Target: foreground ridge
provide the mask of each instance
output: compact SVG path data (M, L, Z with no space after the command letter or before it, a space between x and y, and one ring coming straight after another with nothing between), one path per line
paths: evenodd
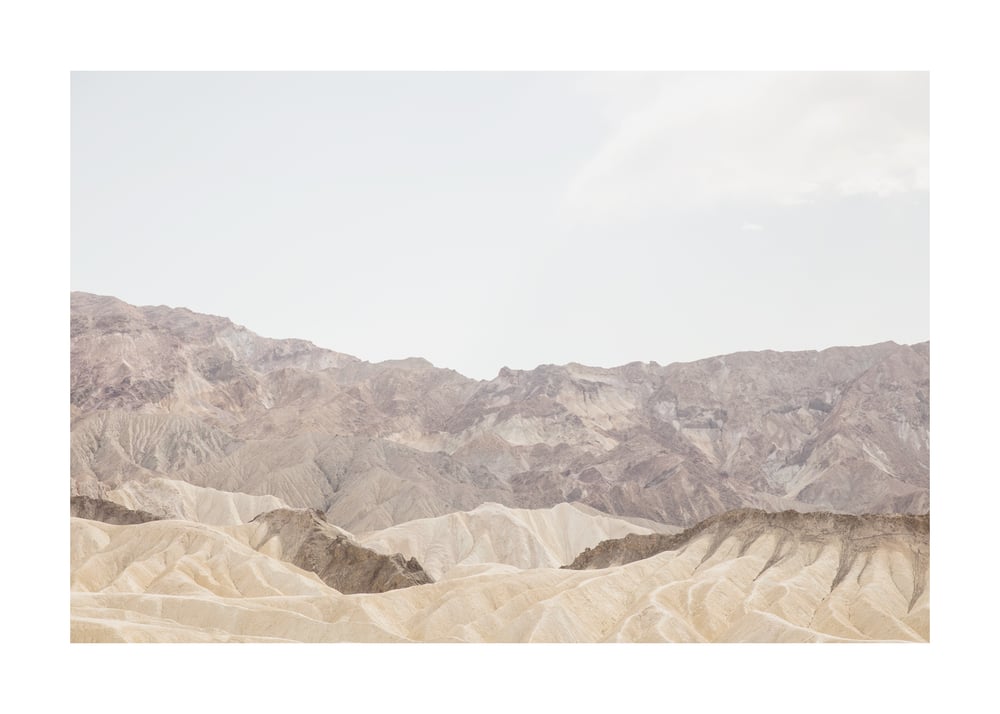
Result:
M741 510L719 515L673 539L674 549L620 565L584 570L478 562L453 568L437 581L372 593L343 594L329 584L324 565L358 556L369 577L378 570L369 553L322 545L350 540L350 536L311 512L283 510L264 514L250 523L225 528L175 519L120 526L72 518L71 633L72 641L563 642L800 642L886 640L923 642L929 640L929 517L777 513ZM465 537L460 530L443 529L434 536L438 547L452 550L451 540ZM380 564L390 578L411 563L398 556ZM298 554L301 567L286 561ZM322 546L310 554L309 542Z
M710 558L724 541L731 538L741 542L739 553L743 553L758 539L770 533L781 532L772 557L758 576L806 543L838 543L840 548L840 565L830 587L835 588L860 558L869 555L889 539L911 544L915 558L914 586L911 604L926 590L928 573L930 516L886 514L852 515L821 512L802 513L788 510L776 513L753 509L736 509L712 517L678 534L630 534L622 538L605 540L593 548L587 548L564 568L576 570L607 568L649 558L663 552L679 550L701 537L710 536L711 544L703 559Z

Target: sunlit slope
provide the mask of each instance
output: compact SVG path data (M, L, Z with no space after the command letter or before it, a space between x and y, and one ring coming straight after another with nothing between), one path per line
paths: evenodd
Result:
M165 521L123 527L73 520L71 637L75 640L182 641L209 640L571 642L632 641L735 641L928 640L929 632L927 531L873 534L874 543L858 550L836 533L799 538L790 549L787 527L754 528L752 538L743 531L704 530L676 549L623 565L582 571L548 568L520 570L513 566L468 567L437 582L376 594L342 595L313 576L241 543L250 525L223 529Z
M285 503L275 496L222 491L216 489L200 487L181 481L161 478L156 478L146 481L129 481L108 492L106 498L129 509L142 510L169 518L188 520L211 525L234 525L248 522L262 513L288 507Z
M453 513L436 518L415 520L361 536L360 543L384 553L399 552L409 557L416 557L432 577L439 579L457 565L477 565L485 563L501 563L522 569L537 568L557 568L570 562L583 550L607 539L620 537L628 533L647 534L655 532L650 528L604 514L581 504L564 503L548 509L515 509L488 502L472 511ZM658 531L676 531L668 526L659 526Z

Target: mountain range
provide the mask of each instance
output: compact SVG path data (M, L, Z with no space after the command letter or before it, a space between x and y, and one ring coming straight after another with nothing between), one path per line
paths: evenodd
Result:
M503 368L492 380L473 380L418 358L372 363L300 340L263 338L228 320L180 308L132 306L112 297L71 293L70 637L71 641L442 642L836 641L929 639L929 344L837 347L815 352L746 352L663 366L637 362L613 368L546 364L525 372Z
M850 513L926 513L929 508L929 343L902 345L891 343L798 352L744 352L684 363L636 362L613 368L546 364L525 372L504 368L490 381L473 380L418 358L371 363L300 340L263 338L223 317L198 314L182 308L132 306L113 297L71 293L71 494L110 500L158 515L175 516L196 507L192 493L221 495L235 513L238 503L319 510L329 522L358 533L476 508L487 501L519 509L542 509L573 501L609 514L684 528L734 508Z

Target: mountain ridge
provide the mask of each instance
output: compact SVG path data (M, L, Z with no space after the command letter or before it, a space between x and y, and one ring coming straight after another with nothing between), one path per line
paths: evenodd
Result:
M472 377L448 366L437 366L424 357L413 355L407 357L393 358L372 362L353 355L318 345L313 341L302 338L278 338L260 337L268 341L302 343L317 350L333 353L367 365L426 367L453 373L467 380L475 382L490 382L497 378L519 372L528 373L547 368L565 369L578 368L604 370L617 370L639 367L665 368L676 365L684 365L727 357L736 357L749 355L786 354L815 354L833 350L888 346L928 349L929 339L913 342L898 342L894 340L885 340L881 342L852 345L834 344L819 348L778 350L768 348L739 350L732 352L714 354L691 360L678 360L661 364L656 360L634 360L621 364L606 366L588 365L572 361L563 364L549 363L539 363L529 368L513 368L506 365L500 367L492 378ZM247 327L225 316L199 312L185 306L155 305L135 305L112 295L99 294L81 290L72 290L69 295L82 298L112 301L129 307L161 311L176 311L226 322L234 328L259 336Z
M633 362L613 368L545 364L528 371L501 368L493 380L473 380L418 358L371 363L300 340L262 338L223 317L200 315L184 308L134 307L115 298L71 292L71 494L102 497L130 482L163 478L227 492L274 497L290 507L320 509L331 521L357 532L470 509L490 500L514 508L545 508L575 500L606 513L687 527L713 514L741 507L849 512L926 512L929 504L929 343L834 347L821 351L747 351L689 362Z

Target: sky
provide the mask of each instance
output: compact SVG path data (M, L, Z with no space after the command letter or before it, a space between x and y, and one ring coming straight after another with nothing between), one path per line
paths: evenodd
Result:
M180 306L229 318L263 336L300 338L371 361L417 356L474 378L490 379L504 366L516 369L571 362L608 367L635 361L676 362L745 350L799 350L890 341L910 343L929 339L929 86L927 73L206 73L73 73L71 83L71 289L115 296L132 304Z

